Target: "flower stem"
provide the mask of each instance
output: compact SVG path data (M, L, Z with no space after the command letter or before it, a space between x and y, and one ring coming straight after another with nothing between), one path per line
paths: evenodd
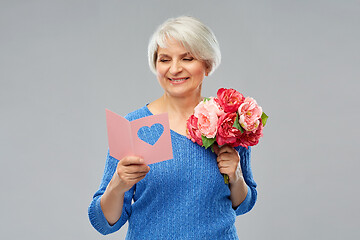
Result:
M223 174L225 184L229 184L229 176L227 174Z

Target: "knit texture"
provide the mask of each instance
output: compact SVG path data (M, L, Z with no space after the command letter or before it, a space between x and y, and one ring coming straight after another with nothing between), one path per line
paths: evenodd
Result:
M105 235L116 231L129 221L126 239L130 240L135 239L198 239L238 239L236 229L234 224L236 215L241 215L251 210L255 203L257 198L256 184L253 178L250 163L250 154L251 148L237 147L241 159L240 161L245 181L248 186L248 193L245 200L235 209L232 208L229 186L225 184L217 165L216 156L210 149L206 149L193 142L186 137L171 130L171 137L173 152L173 159L157 163L151 164L149 172L144 179L133 186L124 196L124 203L121 217L114 225L110 226L103 214L100 204L100 200L116 169L118 160L111 157L108 152L103 177L99 189L94 195L88 211L90 221L96 230ZM145 106L125 116L130 121L152 115L148 108ZM149 139L154 138L150 134Z

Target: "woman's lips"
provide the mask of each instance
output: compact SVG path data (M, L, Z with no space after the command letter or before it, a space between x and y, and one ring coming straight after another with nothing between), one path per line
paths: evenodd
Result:
M189 77L186 77L182 78L168 78L173 84L182 83L186 81L188 78L189 80Z

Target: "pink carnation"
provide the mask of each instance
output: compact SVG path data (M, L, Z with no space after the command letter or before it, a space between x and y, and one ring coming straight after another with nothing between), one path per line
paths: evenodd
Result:
M201 134L197 126L198 126L198 119L193 115L191 115L189 119L187 121L187 137L201 146L203 145Z
M241 93L233 89L230 89L220 88L217 93L218 102L224 110L226 112L236 112L241 104L242 104L245 98L244 97Z
M239 122L242 127L247 131L255 131L258 127L259 126L262 113L262 109L259 105L258 107L256 100L250 97L246 97L244 101L240 106L238 110L239 116Z
M222 114L223 112L219 107L217 103L215 102L213 98L209 99L211 100L202 101L195 107L194 111L194 115L198 120L198 128L201 134L206 137L209 138L213 138L215 137L217 132L217 128L218 116Z
M233 147L238 146L239 146L239 142L238 141L241 134L241 131L233 126L236 118L236 112L232 112L234 113L226 113L222 115L219 119L218 124L218 131L216 139L216 142L220 145L228 144L229 145Z

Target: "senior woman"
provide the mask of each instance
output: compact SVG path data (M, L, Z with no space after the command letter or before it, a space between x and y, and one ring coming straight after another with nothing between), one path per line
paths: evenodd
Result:
M119 160L107 155L105 169L100 188L95 194L89 208L89 217L92 224L101 234L108 234L116 231L128 221L128 230L126 239L238 239L235 224L235 217L251 210L256 201L257 193L250 166L250 150L242 147L233 148L229 146L215 147L215 153L194 143L186 137L186 122L197 104L203 99L201 91L204 78L213 72L219 64L221 58L218 42L210 29L193 17L178 17L164 22L155 32L149 42L148 51L149 64L164 92L160 98L125 116L129 121L148 116L167 112L169 118L173 155L172 159L147 166L140 156L127 156ZM221 174L227 174L229 178L229 185L225 184Z

